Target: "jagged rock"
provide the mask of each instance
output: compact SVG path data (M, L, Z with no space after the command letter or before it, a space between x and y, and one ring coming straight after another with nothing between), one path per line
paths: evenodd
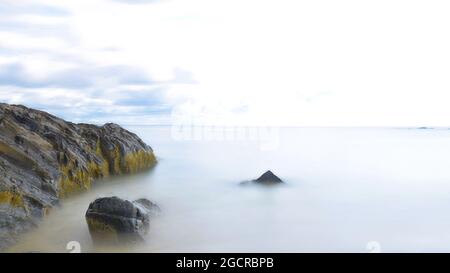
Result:
M107 197L97 199L90 204L86 214L86 219L92 239L96 243L122 243L144 241L144 235L149 231L150 217L154 211L159 211L159 206L146 199L140 199L132 202L115 197Z
M258 178L254 180L249 181L245 181L240 184L255 184L270 185L274 185L284 183L283 181L269 170L262 175Z
M108 176L135 172L146 169L154 165L156 161L152 148L144 143L139 137L117 125L111 123L100 126L67 122L50 114L18 105L0 104L0 250L15 242L16 236L36 225L37 221L47 214L48 210L58 204L60 199L72 193L87 190L95 179L100 179Z

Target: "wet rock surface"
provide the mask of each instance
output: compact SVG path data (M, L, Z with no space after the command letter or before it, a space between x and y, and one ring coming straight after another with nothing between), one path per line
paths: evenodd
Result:
M47 113L18 105L0 104L0 250L15 242L17 236L35 226L42 217L63 198L73 193L89 189L93 181L113 175L132 173L147 169L153 166L156 161L152 148L143 142L139 137L115 124L110 123L100 126L85 124L76 124L68 122Z
M144 241L144 236L149 231L150 223L150 217L160 211L159 206L146 199L139 199L132 202L115 197L100 198L91 203L86 213L86 219L92 239L97 244L126 243Z

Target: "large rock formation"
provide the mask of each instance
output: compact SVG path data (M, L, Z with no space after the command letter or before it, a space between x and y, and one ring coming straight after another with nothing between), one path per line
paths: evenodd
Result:
M134 134L114 124L107 124L100 126L67 122L50 114L17 105L0 104L0 249L14 242L17 235L36 225L37 220L46 214L50 208L58 204L60 199L72 193L89 189L94 180L114 175L137 172L153 166L156 162L153 150Z
M159 211L159 206L146 199L139 199L133 202L115 197L106 197L97 199L89 205L86 215L86 219L92 239L96 243L102 244L136 242L144 240L144 235L149 231L150 217L154 212Z

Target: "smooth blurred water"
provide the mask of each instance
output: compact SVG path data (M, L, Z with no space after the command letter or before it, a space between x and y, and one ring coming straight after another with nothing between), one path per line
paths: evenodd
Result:
M450 130L318 128L282 128L277 132L275 144L268 149L258 140L207 139L203 136L192 140L181 140L173 135L170 127L128 127L154 148L160 162L151 172L98 182L93 190L65 200L61 209L55 209L43 222L38 229L25 235L11 251L38 251L67 252L66 245L69 241L79 241L83 251L180 252L368 252L373 244L383 252L450 252ZM99 197L114 195L128 199L147 198L158 203L162 209L162 215L152 219L150 232L145 244L105 249L93 248L84 218L84 214L90 202ZM288 184L280 187L244 187L237 185L242 181L256 178L269 168Z

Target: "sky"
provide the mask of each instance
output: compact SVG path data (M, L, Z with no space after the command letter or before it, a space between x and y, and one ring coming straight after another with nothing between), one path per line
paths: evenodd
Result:
M127 0L0 0L0 102L20 104L44 110L74 122L156 125L184 122L202 125L225 126L450 126L450 15L450 2L434 0L379 0L375 1L349 0Z

